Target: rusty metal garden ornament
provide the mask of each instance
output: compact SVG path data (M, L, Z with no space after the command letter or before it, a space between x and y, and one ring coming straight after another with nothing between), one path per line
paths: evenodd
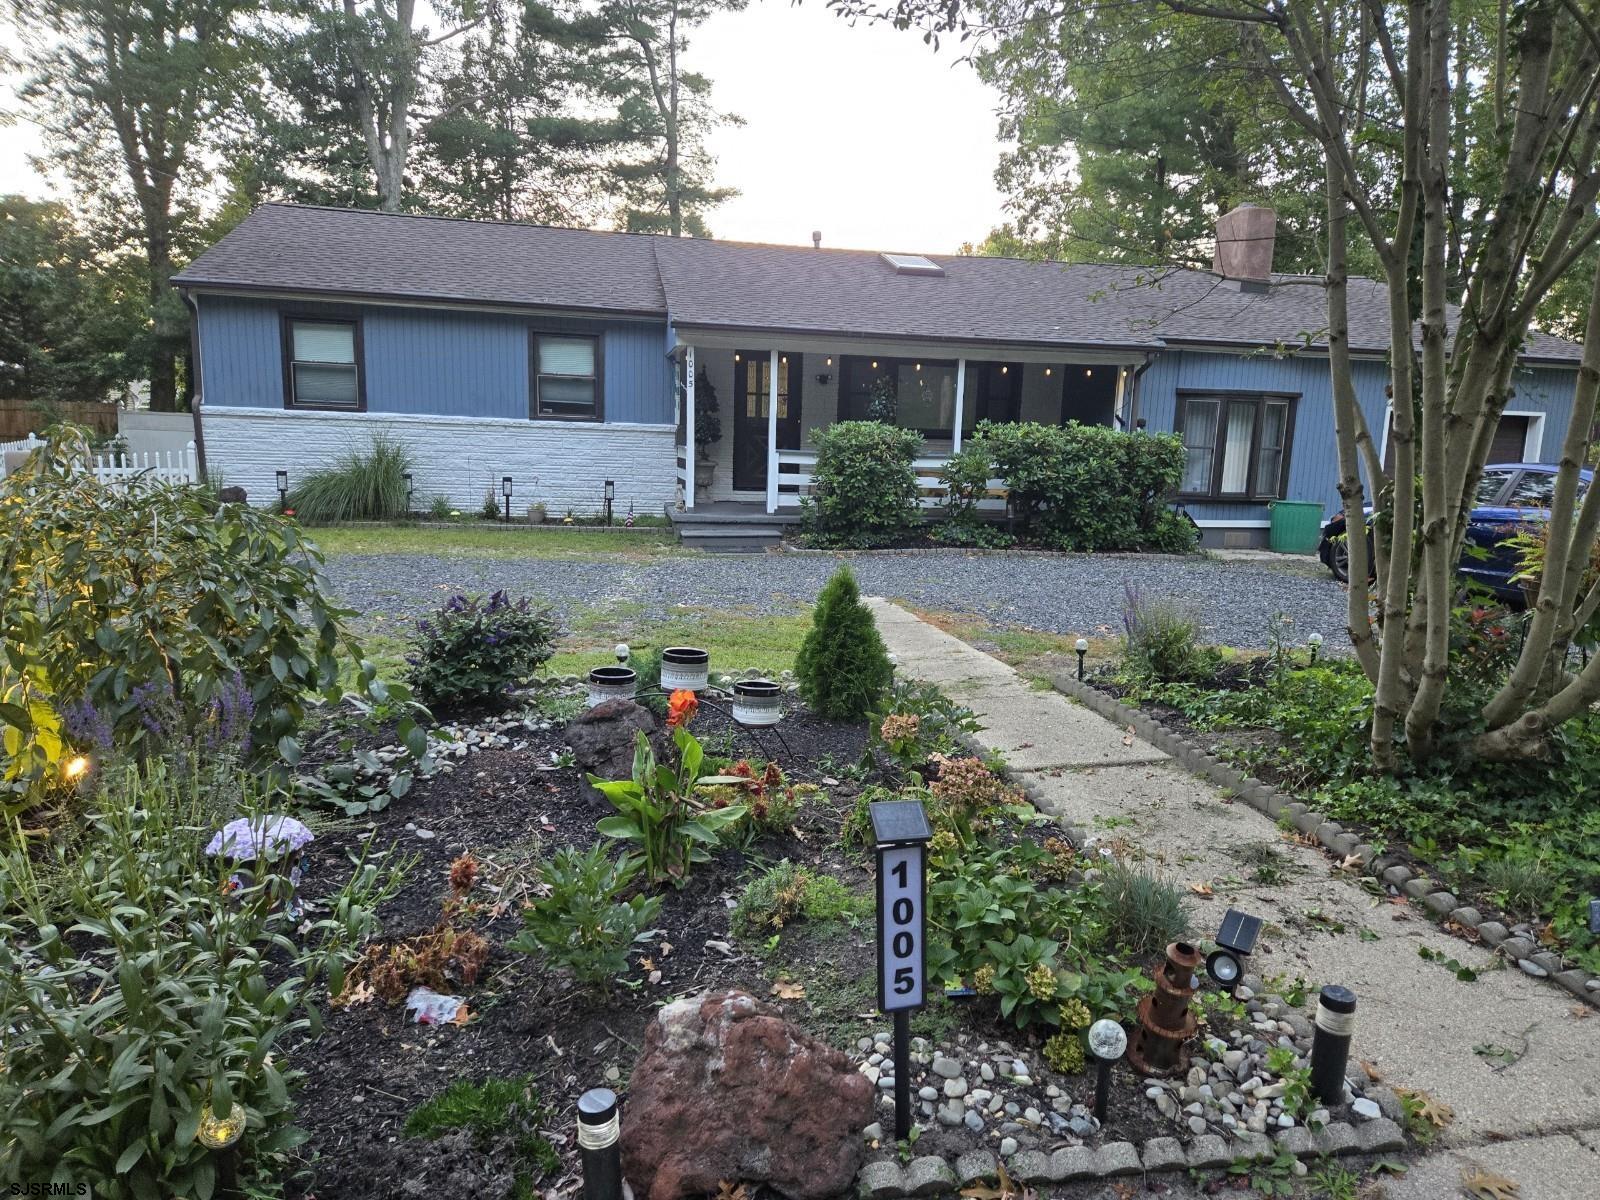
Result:
M1189 1054L1187 1043L1197 1035L1198 1023L1188 1004L1200 983L1196 974L1202 958L1195 946L1177 941L1166 948L1167 961L1152 970L1156 990L1142 999L1137 1007L1137 1023L1127 1055L1128 1062L1141 1074L1159 1076L1173 1075L1187 1069Z

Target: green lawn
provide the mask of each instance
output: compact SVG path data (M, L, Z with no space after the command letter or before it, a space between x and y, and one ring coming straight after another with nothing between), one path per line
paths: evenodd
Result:
M503 559L560 559L614 557L644 558L689 553L678 545L671 528L659 527L609 531L585 527L535 526L507 529L466 525L447 528L427 528L410 526L355 525L321 527L308 530L309 535L327 555L419 555Z
M713 673L751 668L774 675L793 666L794 657L810 623L810 609L786 615L775 616L721 609L686 609L667 620L645 621L637 604L623 603L583 611L573 619L544 673L582 675L595 666L613 662L614 645L621 640L637 650L684 644L703 646L711 652ZM405 669L404 658L413 627L409 619L381 614L370 614L354 623L366 657L377 664L382 676L398 679Z

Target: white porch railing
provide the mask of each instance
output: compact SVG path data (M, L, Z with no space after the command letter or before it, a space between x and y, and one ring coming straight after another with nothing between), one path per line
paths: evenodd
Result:
M777 504L779 508L799 507L802 496L810 495L814 487L814 471L817 460L816 451L779 449L773 457L768 468L777 472L778 484ZM919 481L919 505L924 508L934 508L945 502L945 490L939 476L951 454L931 454L915 459L912 464ZM991 478L988 482L989 495L977 503L979 511L1004 513L1006 506L1004 481Z
M112 485L125 482L136 476L146 476L157 481L178 484L199 482L196 444L191 440L182 450L133 453L92 453L88 464L97 481ZM5 474L4 455L9 452L27 452L43 448L47 442L30 434L21 440L0 443L0 478Z

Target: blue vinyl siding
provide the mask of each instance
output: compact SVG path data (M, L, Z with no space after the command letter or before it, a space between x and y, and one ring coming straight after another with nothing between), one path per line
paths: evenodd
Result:
M1319 502L1330 515L1343 505L1337 493L1338 457L1328 360L1316 356L1276 358L1269 354L1252 354L1175 351L1160 353L1140 379L1137 410L1153 432L1174 430L1178 394L1183 391L1248 391L1297 395L1286 499ZM1574 397L1576 374L1571 368L1519 367L1513 376L1507 410L1546 413L1541 457L1548 462L1558 455ZM1358 398L1370 431L1381 442L1388 410L1388 364L1378 360L1357 360L1353 365ZM1270 512L1266 503L1185 501L1185 506L1198 522L1267 520Z
M671 371L662 350L664 323L533 317L370 305L352 306L201 295L199 300L204 402L216 406L283 408L283 376L280 313L287 312L361 317L363 332L363 366L368 412L521 419L528 416L530 330L599 334L602 338L606 421L670 425L674 417Z

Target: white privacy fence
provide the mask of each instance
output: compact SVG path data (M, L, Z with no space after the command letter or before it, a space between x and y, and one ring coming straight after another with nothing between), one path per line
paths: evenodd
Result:
M199 476L196 444L191 440L183 449L135 453L121 452L95 452L90 455L89 466L98 481L109 484L122 483L134 477L144 477L162 482L178 484L199 482ZM0 478L6 473L5 456L12 452L28 452L44 447L47 443L31 434L18 441L0 443Z

